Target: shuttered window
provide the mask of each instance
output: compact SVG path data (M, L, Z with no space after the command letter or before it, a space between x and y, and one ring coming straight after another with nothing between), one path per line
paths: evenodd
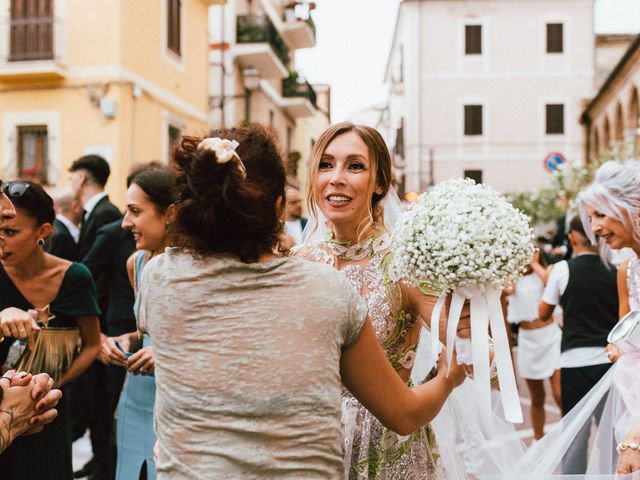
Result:
M31 180L38 183L47 184L47 178L49 166L48 147L48 135L46 126L22 126L18 128L18 166L18 178L24 180Z
M547 53L563 53L563 23L551 23L546 25L547 33Z
M482 25L465 25L465 54L470 55L475 55L482 54Z
M483 109L482 105L464 105L464 134L469 136L474 135L482 135L483 133L482 108Z
M469 178L475 181L476 183L477 184L481 184L483 180L483 174L482 170L464 170L464 178Z
M54 25L53 16L53 0L11 0L10 7L9 61L25 61L46 60L54 58L53 32Z
M169 50L180 56L181 54L181 27L180 29L181 21L181 0L167 0L167 16L168 26L167 30L168 34L167 41L168 41L167 46Z
M564 104L546 104L546 134L564 134Z

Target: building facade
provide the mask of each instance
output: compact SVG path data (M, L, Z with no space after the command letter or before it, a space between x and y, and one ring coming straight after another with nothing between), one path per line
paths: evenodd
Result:
M637 158L640 153L640 113L638 91L640 87L640 34L633 41L600 88L597 94L586 107L581 118L586 140L585 153L588 162L610 156L620 158Z
M584 139L579 120L585 101L593 95L595 87L593 0L529 0L525 1L497 0L470 1L460 0L404 0L400 5L386 72L386 81L389 86L389 110L393 151L401 189L405 192L423 190L444 179L465 176L487 183L502 191L518 191L534 189L542 184L548 174L544 166L545 158L557 152L568 161L582 161Z
M313 86L295 67L295 50L316 46L316 28L311 14L314 7L313 2L280 0L229 0L226 4L212 7L210 11L210 48L209 119L212 126L231 126L245 122L256 122L273 127L278 134L282 146L288 157L291 180L295 183L304 183L306 170L303 165L307 160L314 141L329 123L329 111L330 89L325 86Z
M88 153L99 153L111 163L112 175L106 187L116 203L124 207L125 179L131 163L155 160L167 161L172 142L184 133L206 131L208 118L208 33L208 7L215 2L204 0L0 0L0 169L3 179L31 179L52 188L66 185L68 167L76 158Z

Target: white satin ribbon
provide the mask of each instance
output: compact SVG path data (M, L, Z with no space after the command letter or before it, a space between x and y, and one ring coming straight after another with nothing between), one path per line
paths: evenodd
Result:
M457 329L465 299L471 299L471 339L474 379L479 391L479 408L485 412L481 415L482 428L490 434L491 402L490 367L488 333L490 326L494 341L494 356L500 384L500 393L506 420L515 423L521 423L523 419L505 325L500 299L502 290L498 287L489 284L477 286L460 288L453 292L448 319L446 336L447 360L450 369ZM446 297L444 292L439 298L434 308L431 319L431 331L434 355L437 357L439 337L439 320Z

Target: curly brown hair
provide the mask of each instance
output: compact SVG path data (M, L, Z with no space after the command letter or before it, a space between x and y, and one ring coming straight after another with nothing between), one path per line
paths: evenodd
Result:
M220 163L212 149L197 149L204 137L184 136L174 151L173 161L177 176L178 198L178 208L176 226L183 244L201 255L227 253L235 255L247 263L257 261L261 254L273 252L282 231L281 211L284 204L286 175L283 159L276 134L272 130L254 124L246 126L212 130L207 137L234 140L240 143L235 150L241 160L234 159L225 163Z

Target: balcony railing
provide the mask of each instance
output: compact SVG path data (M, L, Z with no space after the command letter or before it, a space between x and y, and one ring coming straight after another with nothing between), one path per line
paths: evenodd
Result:
M10 40L8 61L12 62L23 61L50 60L54 59L54 19L53 15L44 15L31 17L13 18L10 21Z
M275 53L286 67L290 61L288 48L272 23L266 15L257 15L239 15L237 18L237 43L269 43Z
M284 78L282 87L283 97L300 97L307 98L314 107L317 108L317 95L313 88L306 80L302 80L296 76L291 76L285 79Z

